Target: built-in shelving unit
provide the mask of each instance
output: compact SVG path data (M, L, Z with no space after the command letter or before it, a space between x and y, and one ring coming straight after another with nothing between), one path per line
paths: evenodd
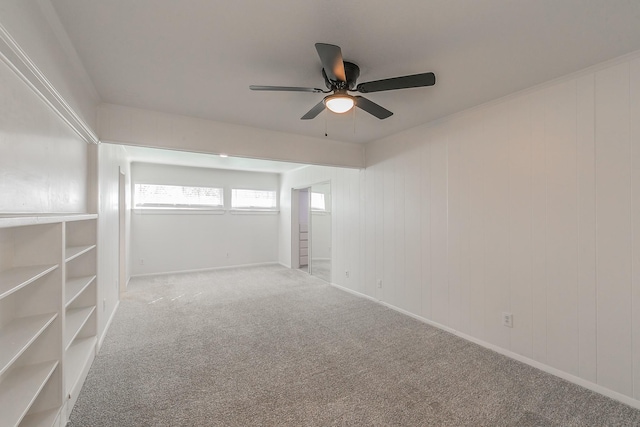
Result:
M0 427L50 426L64 424L95 355L97 328L96 310L97 294L96 259L96 215L78 215L0 216Z
M95 219L88 219L81 221L69 221L65 223L65 255L64 259L65 267L65 284L64 288L65 314L63 347L64 351L64 362L65 394L69 400L67 407L67 416L71 411L77 398L91 361L94 357L97 331L97 316L96 312L97 296L96 271L96 239L97 225Z

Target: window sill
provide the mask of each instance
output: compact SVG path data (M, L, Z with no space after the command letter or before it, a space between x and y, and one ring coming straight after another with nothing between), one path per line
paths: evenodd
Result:
M148 207L150 208L134 208L133 210L135 214L142 215L173 215L177 214L196 215L224 215L226 210L223 208L161 208L153 207L155 208Z
M230 209L229 212L230 213L234 215L277 215L279 214L279 210L269 209Z

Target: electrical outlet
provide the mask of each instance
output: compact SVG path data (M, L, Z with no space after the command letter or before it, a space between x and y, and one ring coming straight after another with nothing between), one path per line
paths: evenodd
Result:
M378 279L377 282L377 286L378 288L382 288L382 279Z
M350 277L350 273L347 269L347 271L345 271L345 277L348 278Z
M502 320L503 326L511 328L513 328L513 315L512 313L504 312L502 314Z

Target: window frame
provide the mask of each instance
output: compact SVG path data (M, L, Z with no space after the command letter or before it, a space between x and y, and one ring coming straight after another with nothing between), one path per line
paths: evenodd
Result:
M309 210L312 212L322 213L329 212L329 209L327 209L325 193L313 192L309 191ZM323 210L316 207L313 207L313 196L314 194L321 195L322 197L322 202L324 206Z
M161 213L214 212L224 212L225 208L225 191L224 187L219 187L195 185L161 184L151 183L134 183L133 188L133 209L138 212L157 213ZM138 190L139 186L177 187L180 188L200 188L218 190L220 194L220 199L221 203L216 205L210 204L189 204L181 203L165 204L159 203L139 204L137 200L139 196Z
M231 188L230 195L230 209L229 209L231 213L279 213L279 195L277 189L263 189L249 188L243 187L245 188ZM236 191L245 191L266 192L274 194L274 201L275 203L273 207L261 207L257 206L241 207L234 207L234 196Z

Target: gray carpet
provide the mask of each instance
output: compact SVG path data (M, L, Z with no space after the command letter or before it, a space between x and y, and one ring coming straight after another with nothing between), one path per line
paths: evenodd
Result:
M275 265L132 280L71 415L70 426L337 426L640 426L639 411L505 357L362 298L355 297L302 272Z
M311 267L312 271L312 275L325 281L329 283L331 282L331 259L313 259Z

